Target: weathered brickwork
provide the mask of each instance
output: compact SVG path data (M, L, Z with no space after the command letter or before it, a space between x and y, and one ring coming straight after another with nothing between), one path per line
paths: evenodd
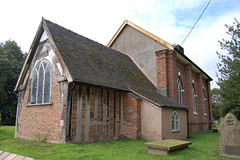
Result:
M177 79L180 78L183 90L182 95L183 96L182 101L183 104L189 107L189 121L190 133L193 133L201 131L205 131L209 129L210 122L212 119L210 96L210 81L204 78L201 73L197 73L193 71L191 64L185 64L177 59L174 51L166 49L156 52L157 78L157 85L160 90L164 91L167 96L172 98L178 101L177 92ZM193 92L192 90L193 86L195 90L196 112L194 114L193 105Z
M83 142L104 141L109 140L118 139L120 135L121 111L121 92L110 89L105 89L92 86L88 86L79 84L75 87L73 95L72 115L71 136L71 140L78 143Z
M140 104L141 102L133 97L129 94L128 93L124 93L123 98L123 135L128 139L135 139L140 138L141 133L141 127L140 129L141 124L141 120L140 116L141 110Z
M74 89L73 93L71 123L71 141L76 143L100 141L112 140L121 138L134 139L140 138L141 134L140 117L140 101L134 98L126 92L122 92L111 89L105 89L92 86L88 86L79 84ZM56 79L56 75L54 73L53 86L52 104L46 105L28 105L29 89L29 83L27 86L21 111L21 115L19 121L19 132L14 135L17 137L28 139L35 139L38 135L43 136L47 135L47 141L58 143L59 141L61 107L59 87Z
M59 88L56 76L56 74L54 74L52 84L53 84L52 88L54 91L52 95L52 103L48 105L32 105L28 103L29 99L29 86L30 82L29 81L25 91L24 100L21 109L21 115L19 118L19 126L18 131L19 132L15 133L15 137L18 137L26 139L34 139L38 137L39 133L40 137L47 136L47 137L46 141L58 143L59 142L60 120L61 105L60 102Z

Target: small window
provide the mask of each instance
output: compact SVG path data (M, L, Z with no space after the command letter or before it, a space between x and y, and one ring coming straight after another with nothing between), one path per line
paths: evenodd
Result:
M172 115L172 131L179 131L179 119L178 115L176 111L174 111Z
M31 96L30 103L33 104L37 104L50 103L51 89L51 69L50 64L46 61L39 61L35 67L34 67L32 72L31 87Z
M177 81L177 92L178 98L178 102L182 104L182 93L183 89L182 91L182 86L180 78L178 78Z
M196 99L197 95L195 93L195 89L193 84L192 88L192 92L193 102L193 108L194 114L197 114L196 103Z

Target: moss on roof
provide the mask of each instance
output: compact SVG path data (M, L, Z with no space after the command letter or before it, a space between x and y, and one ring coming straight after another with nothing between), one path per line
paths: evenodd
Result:
M56 46L62 57L74 81L112 88L127 91L133 90L138 93L145 97L146 97L162 106L169 106L187 108L184 106L180 105L171 99L167 98L156 92L157 88L152 84L131 59L130 57L124 54L89 39L71 31L60 26L47 20L44 20L56 45Z

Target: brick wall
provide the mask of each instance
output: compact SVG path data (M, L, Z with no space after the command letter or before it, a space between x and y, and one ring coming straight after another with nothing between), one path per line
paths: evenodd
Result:
M135 139L140 138L141 133L140 116L140 101L136 99L126 92L117 91L112 89L106 89L92 86L80 85L76 85L73 92L71 125L71 141L76 143L81 142L86 142L101 141L117 139L121 136L128 139ZM27 85L21 110L19 120L19 128L15 136L26 139L35 139L38 133L42 136L47 135L47 141L52 142L59 143L60 133L60 123L61 113L60 94L56 74L54 74L53 83L52 105L28 105L29 93L29 84Z
M189 117L190 133L196 133L194 132L204 131L208 130L209 123L211 118L211 109L210 88L210 84L209 80L204 79L201 73L197 73L192 70L191 64L185 64L177 59L174 51L167 49L159 51L156 52L157 78L157 85L159 90L165 91L166 95L176 100L177 102L177 79L180 78L184 92L182 93L183 99L183 104L189 107ZM194 85L196 97L195 96L196 104L196 110L197 114L194 114L193 107L193 103L192 88ZM203 91L205 94L206 101L203 100ZM205 114L204 111L204 101L205 103ZM210 113L208 112L210 107Z
M28 105L29 93L30 93L29 88L29 86L30 82L28 82L25 93L23 103L21 109L19 120L19 126L18 131L19 132L15 133L15 137L17 137L27 139L34 139L36 138L38 133L39 133L41 137L45 135L47 135L47 141L52 142L58 143L59 142L60 120L61 106L60 101L59 88L55 72L54 74L53 79L53 85L52 104L50 105Z
M176 69L177 65L176 58L176 54L174 51L166 49L158 52L156 52L156 56L157 74L157 85L159 89L165 91L163 90L167 91L165 92L167 96L173 98L173 99L177 99L177 92L175 92L175 88L177 88L177 84L175 81L176 76L177 78L177 73Z
M140 119L141 113L140 100L138 100L129 94L130 93L125 92L123 95L123 130L122 134L128 139L135 139L140 138L141 132L140 134L141 128L140 129L141 124L141 117Z

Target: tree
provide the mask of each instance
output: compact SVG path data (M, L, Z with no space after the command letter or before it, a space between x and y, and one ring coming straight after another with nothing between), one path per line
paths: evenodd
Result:
M15 121L16 113L17 100L17 96L14 92L14 88L15 86L25 58L26 53L24 55L20 48L15 41L7 40L4 45L4 43L0 43L0 80L0 112L2 116L2 124L5 125L14 125Z
M225 25L227 29L228 29L227 34L231 36L231 40L228 40L222 39L222 41L219 41L221 48L222 49L227 51L228 53L227 55L221 54L217 52L219 58L220 58L221 62L217 64L218 70L218 84L220 87L220 100L221 102L219 108L220 106L220 116L223 116L229 112L233 113L239 120L240 118L240 25L239 23L235 18L235 22L231 25Z
M219 110L220 102L220 89L216 88L214 88L211 90L212 104L212 110L213 116L215 120L219 120L220 118Z

